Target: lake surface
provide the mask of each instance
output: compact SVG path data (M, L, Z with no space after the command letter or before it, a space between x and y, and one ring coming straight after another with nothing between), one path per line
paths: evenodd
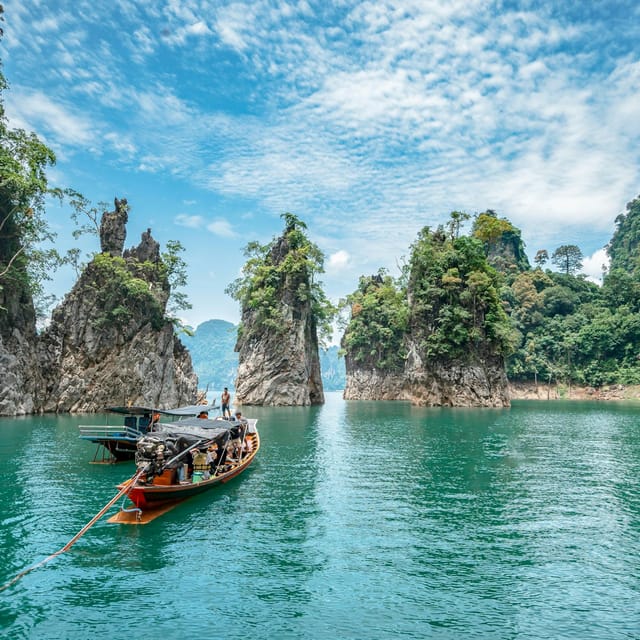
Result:
M0 593L0 627L5 638L82 639L97 637L120 639L194 638L331 639L437 638L441 639L640 638L640 404L516 401L510 409L480 410L414 408L405 403L343 402L339 393L328 393L325 406L313 408L245 408L246 415L257 417L263 445L253 466L228 485L188 501L146 526L113 525L103 518L69 550ZM104 416L0 418L0 539L3 551L0 584L61 548L116 494L115 484L133 473L133 463L91 465L95 446L78 439L78 423L104 423Z

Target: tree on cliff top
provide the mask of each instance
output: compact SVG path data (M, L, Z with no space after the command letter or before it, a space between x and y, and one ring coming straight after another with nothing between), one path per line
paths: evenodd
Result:
M293 214L285 212L281 217L285 223L285 228L282 236L265 245L252 241L245 247L245 255L248 259L242 270L242 275L227 287L225 292L240 302L243 311L253 311L254 328L267 328L277 331L286 331L283 321L283 304L295 308L304 304L310 303L311 313L321 339L330 337L332 329L331 323L336 311L323 292L321 283L316 280L317 275L324 272L324 256L318 247L305 236L306 224Z
M610 269L612 271L619 269L631 275L640 276L640 195L626 205L627 214L619 214L615 221L616 229L607 247L607 252L611 260Z
M489 265L481 243L477 237L463 236L452 240L440 228L433 232L425 226L412 246L408 290L411 333L418 341L427 358L464 358L472 353L506 355L514 348L514 335L498 294L499 278L494 268Z
M507 218L498 218L496 212L490 209L477 215L473 224L472 235L481 241L490 264L499 271L514 277L519 272L529 270L530 266L524 247L520 231Z
M376 276L360 277L358 289L341 302L341 308L350 308L350 317L345 328L341 344L346 356L361 366L369 366L385 371L402 371L407 353L405 342L408 326L408 317L409 313L405 289L397 284L382 268Z
M60 191L49 188L46 173L47 168L55 163L55 156L52 150L42 143L35 134L19 129L9 129L2 94L9 87L0 68L0 327L15 320L7 316L13 312L4 307L9 304L8 296L20 301L19 306L24 310L26 301L43 294L42 282L50 277L51 269L60 263L60 258L55 249L42 250L41 243L54 237L44 217L45 198L49 195L61 195ZM0 21L4 10L0 4Z

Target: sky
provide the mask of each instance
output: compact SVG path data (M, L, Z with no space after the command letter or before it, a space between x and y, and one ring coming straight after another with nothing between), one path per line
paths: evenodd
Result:
M487 1L483 0L323 1L90 0L5 0L4 37L0 46L4 72L10 86L3 96L10 125L35 132L56 154L57 164L48 172L50 185L77 189L95 205L112 211L114 197L126 198L131 208L125 247L136 246L147 228L161 244L178 239L185 248L191 308L182 319L194 327L211 318L239 322L240 306L223 291L240 274L248 241L267 243L283 231L282 213L291 212L307 224L307 235L325 254L324 290L334 303L356 289L360 275L372 275L383 267L396 276L421 228L445 223L454 209L474 215L490 208L519 228L531 262L537 251L575 243L585 255L584 273L598 279L607 258L603 250L615 230L615 219L640 192L640 5L634 0ZM73 244L69 207L52 204L46 213L62 250ZM72 287L76 275L63 269L49 285L59 298ZM82 247L87 253L99 251L98 239L84 238Z

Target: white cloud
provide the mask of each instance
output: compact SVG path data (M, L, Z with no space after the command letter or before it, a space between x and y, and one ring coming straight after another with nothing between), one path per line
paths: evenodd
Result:
M205 222L203 217L196 215L178 214L175 219L175 223L180 226L196 229L202 228Z
M584 258L583 263L582 273L586 274L588 279L599 284L602 284L603 270L607 270L610 263L610 260L604 248L598 250L591 255Z
M345 250L340 250L330 255L328 260L326 264L326 269L327 273L338 273L348 266L351 260L350 254Z
M27 94L13 93L10 101L7 101L7 114L10 121L31 130L35 130L46 136L54 144L62 144L71 147L76 147L92 144L96 137L96 124L88 121L83 115L79 115L73 112L71 107L55 100L41 92L36 91Z
M234 230L230 223L226 219L219 218L214 221L208 224L207 225L207 229L215 235L226 238L231 238L239 236Z

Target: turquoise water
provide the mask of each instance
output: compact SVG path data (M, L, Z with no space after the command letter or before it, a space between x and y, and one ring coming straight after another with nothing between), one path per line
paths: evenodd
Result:
M506 410L424 409L402 403L344 402L338 393L328 393L325 406L314 408L259 408L244 412L258 418L263 445L254 466L227 486L188 501L145 527L112 525L104 517L68 551L0 593L0 627L7 638L71 639L239 638L307 639L458 638L640 638L640 405L627 404L517 402ZM3 553L0 584L62 547L115 495L115 484L132 473L133 464L90 465L94 446L77 439L77 424L104 421L100 416L46 416L0 420L0 464L2 468L0 532Z

